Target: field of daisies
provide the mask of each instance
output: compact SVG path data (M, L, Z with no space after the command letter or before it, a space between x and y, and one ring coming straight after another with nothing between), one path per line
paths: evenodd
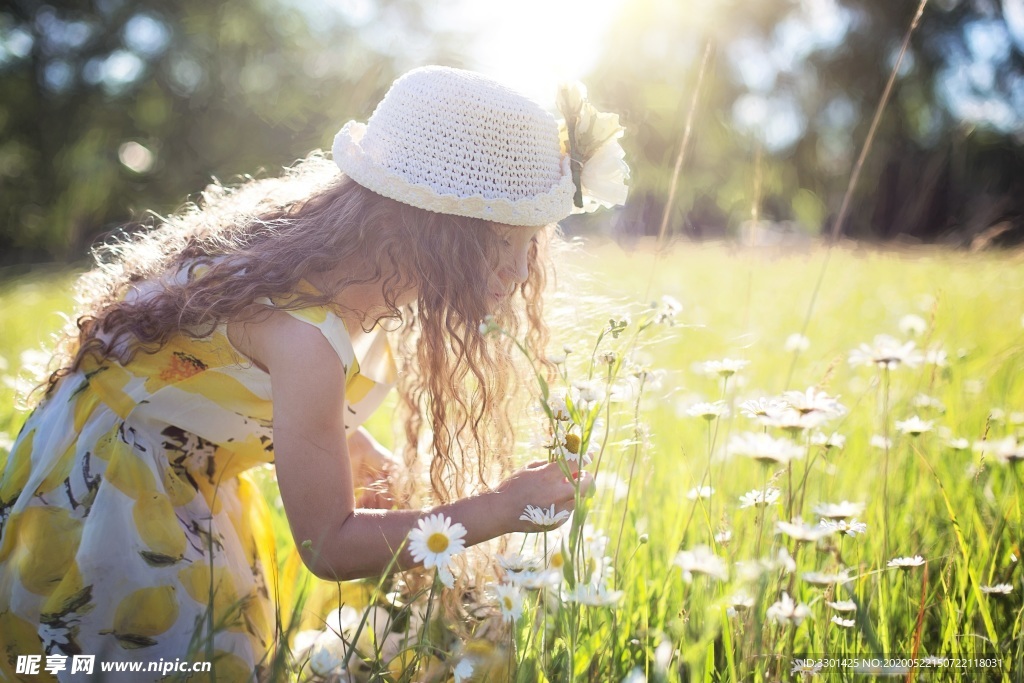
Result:
M303 681L852 681L887 675L904 680L1011 681L1024 677L1024 614L1022 558L1024 478L1024 254L805 248L787 253L679 244L666 254L591 244L560 257L563 270L549 309L553 338L548 357L558 372L547 376L539 359L524 358L524 367L536 367L533 410L524 415L518 452L523 461L557 458L569 474L580 465L595 475L596 487L580 490L573 516L529 506L522 514L537 530L483 548L463 549L464 528L442 517L424 517L406 543L427 568L374 581L333 584L311 580L290 549L282 510L275 508L280 558L278 570L282 655L273 665L276 678ZM47 359L38 349L69 307L67 273L56 273L0 283L3 335L0 341L0 458L25 416L14 408L24 374ZM367 425L378 438L389 444L392 420L385 410ZM274 503L272 473L255 472ZM505 334L486 320L481 333Z

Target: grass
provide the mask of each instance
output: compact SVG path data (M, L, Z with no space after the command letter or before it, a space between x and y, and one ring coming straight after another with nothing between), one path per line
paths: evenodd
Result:
M1013 680L1024 668L1021 550L1023 470L971 446L983 439L1024 438L1024 256L1018 253L969 254L921 248L898 251L842 247L831 252L817 296L813 295L827 252L814 246L787 252L679 244L661 260L644 248L627 254L610 245L593 245L566 258L569 272L551 310L557 350L569 344L566 386L592 372L616 385L632 372L624 357L665 373L620 402L571 403L584 447L592 445L601 473L618 475L625 487L601 486L566 531L566 583L592 581L623 594L613 608L561 602L556 589L525 593L523 616L507 631L491 605L491 645L455 640L450 629L426 630L442 652L415 659L422 676L443 679L456 661L472 660L478 675L511 668L520 680L767 680L792 679L793 658L850 658L887 654L899 658L995 659L995 668L947 661L940 669L942 680ZM838 398L848 411L822 428L845 436L841 450L809 445L805 433L791 433L804 455L789 466L765 466L725 450L738 433L769 431L740 412L742 401L810 387ZM0 285L4 333L0 347L6 366L0 393L0 429L13 437L24 415L15 412L13 386L23 350L38 346L61 322L55 311L69 309L68 273L49 273ZM799 517L816 525L815 505L845 501L863 502L866 533L802 543L774 532L774 522ZM892 368L850 367L849 353L881 333L945 351L947 363ZM678 552L706 545L729 568L727 581L696 572L688 583L675 562ZM633 338L649 302L665 293L683 304L674 327L654 326ZM699 371L701 363L726 357L750 362L726 381ZM778 504L740 510L739 496L771 485L781 491ZM785 593L811 613L798 624L773 620ZM695 403L720 401L730 408L730 416L707 420L686 413ZM791 573L774 563L752 572L750 561L777 557L783 548L798 565ZM822 587L805 580L805 572L833 574L846 570L850 582ZM932 426L915 437L898 431L896 424L916 415ZM855 680L849 662L818 672L828 680ZM632 317L622 334L599 337L610 317ZM803 332L810 343L800 354L783 350L788 335ZM368 425L382 441L391 441L386 411ZM925 563L909 569L888 568L891 559L920 555ZM703 482L716 490L708 500L690 500L685 493ZM289 548L282 511L274 508L279 548ZM825 603L841 600L856 602L857 612L838 613ZM338 602L336 585L319 587L322 603ZM732 599L743 590L753 605L732 613ZM606 349L617 353L610 366L592 362ZM1008 596L982 591L999 583L1012 586ZM297 580L305 574L294 563L282 569ZM871 445L880 434L892 440L888 449ZM348 602L366 587L345 586ZM607 436L592 424L596 416L606 422ZM854 620L850 627L832 623L832 616ZM966 439L967 449L950 446L954 438ZM924 324L915 335L900 328Z

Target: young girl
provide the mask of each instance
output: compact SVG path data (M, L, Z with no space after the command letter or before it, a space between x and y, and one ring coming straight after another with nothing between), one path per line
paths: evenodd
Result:
M203 201L137 238L106 248L107 259L82 279L83 306L73 341L4 463L0 492L0 672L17 681L17 655L66 655L66 664L26 680L73 679L72 655L95 655L97 661L175 661L199 653L215 666L218 681L250 680L265 673L277 634L265 567L272 549L265 505L245 471L272 462L292 535L305 564L319 577L342 581L382 573L419 518L438 511L465 526L467 546L531 526L520 519L526 505L572 509L575 490L557 463L536 462L489 487L492 470L507 472L513 434L510 412L517 383L509 337L482 334L479 323L489 315L540 354L547 338L542 316L546 245L555 222L571 212L577 184L553 117L531 101L477 73L427 66L397 79L366 125L349 122L334 139L334 166L314 155L278 179L252 181L233 191L215 188ZM405 425L404 464L398 465L360 426L397 381ZM419 453L427 453L434 506L428 509L390 509L411 500L396 475L415 472ZM383 330L401 325L400 374ZM399 567L416 564L403 551Z

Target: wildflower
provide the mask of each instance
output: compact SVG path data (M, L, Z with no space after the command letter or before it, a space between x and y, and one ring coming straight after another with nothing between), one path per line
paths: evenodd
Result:
M766 464L786 464L792 460L802 458L804 454L804 449L787 438L775 438L767 434L756 432L746 432L734 435L730 440L726 450L733 455L742 455Z
M859 522L854 518L849 520L844 520L822 519L820 522L820 526L827 529L835 533L844 533L849 536L866 533L867 527L866 523Z
M497 555L495 558L499 566L503 570L507 573L519 573L529 571L534 571L540 568L541 564L541 559L537 557L529 557L516 553Z
M895 369L902 365L909 367L915 367L921 363L923 358L920 352L916 350L914 342L902 343L888 335L877 335L871 345L861 344L859 348L851 351L848 358L850 366L875 366L890 369Z
M776 558L763 558L751 561L736 561L738 579L742 582L754 582L766 573L779 570L786 576L796 570L796 563L784 547L779 549Z
M740 505L740 509L758 506L765 506L775 504L780 498L781 490L769 487L765 489L755 489L739 497Z
M755 605L755 599L743 591L739 591L731 596L729 599L729 604L738 611L744 611L751 608Z
M827 503L819 504L814 508L814 512L823 517L831 519L843 519L856 516L864 512L865 503L853 503L845 500L837 504Z
M939 367L948 367L948 357L947 352L939 347L933 346L926 350L925 355L925 363Z
M816 431L811 436L811 443L814 445L823 446L827 449L841 449L845 447L846 437L836 432L827 435L820 431Z
M717 544L723 545L727 545L732 539L732 534L731 530L727 529L723 529L714 535L714 539Z
M453 669L454 683L462 683L472 675L474 670L473 660L470 658L462 658L459 662Z
M726 417L730 414L728 408L724 402L717 401L713 403L701 402L692 406L687 410L687 414L693 417L699 417L711 421L719 417Z
M657 303L651 305L654 308L658 308L654 321L659 324L666 324L670 326L674 325L676 316L682 311L682 306L678 300L668 295L662 295L660 302L660 309Z
M1004 438L996 441L983 440L975 442L974 449L984 454L990 454L1003 463L1011 463L1024 459L1024 443L1018 443L1017 439L1013 436L1008 436Z
M605 394L603 387L595 381L579 380L573 383L573 387L577 390L579 399L583 403L595 403L603 399Z
M762 397L757 399L745 401L740 405L741 411L745 416L754 419L759 419L767 417L773 417L779 414L786 408L786 404L780 399Z
M503 619L509 622L515 622L522 616L523 600L522 595L515 585L502 583L494 586L493 587Z
M901 318L898 326L902 334L910 336L918 336L924 333L927 328L927 324L925 320L916 314L907 314Z
M567 354L547 354L547 361L551 363L556 365L560 365L564 364L567 359Z
M943 413L946 409L944 404L938 399L919 392L912 401L913 405L918 408L934 410L939 413Z
M615 352L608 350L600 353L596 355L597 360L604 364L608 365L612 365L617 361L617 356Z
M781 600L777 601L767 609L766 616L769 620L782 624L790 624L799 625L804 619L812 616L811 610L807 605L795 603L787 593L783 592Z
M560 393L556 392L549 395L546 404L551 416L556 420L561 421L569 421L570 415L567 403L567 397L564 392Z
M817 676L823 667L823 663L812 659L794 659L791 670L792 675L802 674L809 677Z
M822 413L831 418L844 416L848 411L845 406L838 402L838 398L830 396L811 387L804 392L796 391L788 391L783 394L783 400L792 408L802 414L814 412Z
M908 434L912 436L918 436L925 432L931 431L933 427L933 422L920 419L919 417L914 416L906 420L895 422L895 426L901 433Z
M439 564L436 569L438 578L442 584L449 589L454 588L454 576L449 565L447 564Z
M923 565L925 561L920 555L912 557L898 557L891 560L887 563L887 567L894 568L908 569Z
M775 415L760 418L761 423L767 426L781 429L794 434L818 428L830 419L830 415L819 412L811 412L803 413L791 407L787 407Z
M696 487L689 490L686 495L689 500L693 501L693 500L710 498L715 491L713 487L707 486L703 486L701 487Z
M562 510L556 513L554 504L552 504L549 510L531 505L527 505L523 513L519 519L523 521L527 521L542 529L551 529L560 524L570 516L569 510Z
M700 545L689 551L680 551L672 562L681 569L683 579L688 583L692 582L694 573L705 574L713 578L724 581L728 579L728 567L724 560L715 554L708 546Z
M441 514L435 514L419 520L416 527L409 532L409 550L415 562L422 562L424 567L428 569L437 566L447 566L452 556L461 552L465 548L463 538L466 534L466 528L460 523L452 524L451 519Z
M310 670L318 676L325 677L340 673L344 664L346 655L346 644L338 635L328 629L319 634L310 649L308 663Z
M847 570L844 570L834 574L822 572L806 572L802 574L803 580L809 583L817 585L832 585L848 583L851 579Z
M857 622L853 619L843 619L837 615L833 615L830 621L835 624L841 627L846 628L852 628Z
M623 591L609 591L605 586L601 585L582 583L578 583L573 590L567 592L564 598L566 602L574 603L592 606L613 606L621 600L624 594Z
M530 590L539 590L556 586L561 582L562 574L560 567L559 569L547 569L539 571L523 571L510 575L506 577L509 582L522 588Z
M746 360L725 358L717 361L708 361L702 364L702 369L705 374L712 375L717 375L723 378L728 378L745 368L750 362Z
M885 437L881 435L873 435L870 440L870 446L881 449L888 449L892 447L892 440Z
M786 339L784 345L784 351L791 352L804 351L808 349L810 345L810 340L802 334L798 333L792 333Z
M814 542L833 534L832 530L824 527L807 525L798 519L791 522L780 521L776 522L776 534L782 533L791 537L800 542Z
M1013 589L1012 585L1004 583L990 586L980 586L981 593L990 594L1009 595Z
M827 605L834 610L840 612L854 612L857 610L857 606L855 602L851 600L845 601L834 601L836 602L826 601L826 605Z

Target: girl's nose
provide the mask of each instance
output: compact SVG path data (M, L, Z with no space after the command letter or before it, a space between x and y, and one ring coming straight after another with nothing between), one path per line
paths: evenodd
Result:
M528 248L520 250L516 253L514 262L512 266L509 270L511 275L517 284L523 284L528 278L529 273L528 262Z

